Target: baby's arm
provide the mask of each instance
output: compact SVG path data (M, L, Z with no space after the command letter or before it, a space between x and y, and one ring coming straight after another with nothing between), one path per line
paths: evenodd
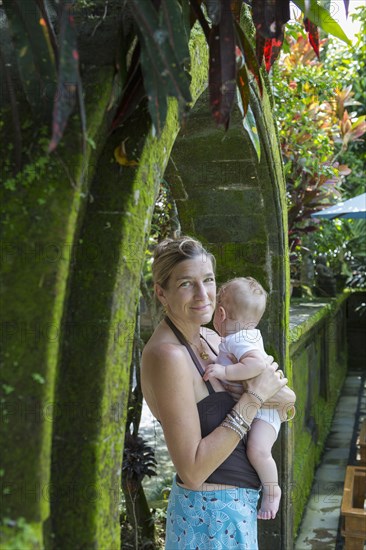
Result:
M206 381L212 378L217 378L220 380L235 381L253 378L262 372L266 367L265 359L262 353L255 350L253 350L246 353L240 358L239 362L225 366L216 363L208 365L205 370L205 373L203 379Z

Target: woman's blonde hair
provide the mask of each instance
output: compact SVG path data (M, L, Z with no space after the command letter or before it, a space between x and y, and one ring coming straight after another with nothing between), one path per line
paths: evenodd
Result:
M167 288L169 278L175 266L185 260L191 259L201 256L203 261L210 260L215 271L216 264L215 257L205 249L199 241L189 236L182 236L175 239L169 238L165 239L158 244L154 250L152 267L153 281L158 284L163 288Z

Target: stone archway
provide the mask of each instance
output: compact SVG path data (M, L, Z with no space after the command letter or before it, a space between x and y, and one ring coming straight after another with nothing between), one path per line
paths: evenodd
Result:
M183 232L196 236L203 241L216 256L218 264L218 281L224 281L233 276L250 275L258 278L270 293L267 311L262 325L267 351L283 366L288 365L288 351L286 333L288 314L287 281L288 273L287 225L284 181L277 138L267 94L260 102L252 89L251 102L261 140L261 159L258 164L256 155L242 126L242 119L238 108L233 111L230 128L226 133L218 131L213 122L206 93L200 96L175 142L165 177L170 184L176 203ZM274 452L281 476L283 491L281 512L275 522L260 522L260 548L292 548L292 522L289 490L284 484L293 478L290 458L291 440L289 430L285 428Z
M119 548L119 492L122 446L133 330L143 256L155 198L179 129L177 105L170 101L167 124L160 138L153 136L145 108L141 106L125 126L111 136L106 132L109 100L113 71L110 67L102 79L103 101L90 97L93 136L98 142L97 154L84 157L74 152L73 142L78 143L78 129L70 128L71 139L61 170L52 156L49 167L56 184L44 209L36 192L9 199L8 222L4 240L10 242L5 269L7 296L18 308L4 313L9 330L4 340L5 380L13 392L6 396L7 409L13 412L11 430L4 426L4 445L7 449L5 468L11 489L7 496L6 511L10 518L24 517L33 530L39 548L52 534L52 541L57 547L92 548ZM219 275L223 278L247 265L250 272L263 278L273 295L267 323L266 340L269 351L275 350L282 365L287 357L285 333L287 309L284 300L286 281L285 227L281 220L283 201L280 164L271 113L264 114L253 92L251 101L262 139L262 160L258 168L240 131L238 117L234 116L232 128L225 137L211 126L206 136L218 158L200 156L198 160L211 170L219 165L231 167L238 162L254 177L252 186L226 178L218 188L208 185L213 179L207 171L201 191L191 173L189 179L182 176L187 159L181 147L190 130L198 145L201 120L208 121L203 95L177 141L173 155L177 168L174 191L184 229L217 246L225 245L226 267ZM44 249L57 245L70 251L65 259L61 253L46 269L42 262L24 262L13 245L22 239L31 244L40 240ZM192 41L192 95L196 101L205 89L207 73L207 47L201 36L195 35ZM57 328L57 338L36 335L34 346L18 346L22 327L35 331L41 318L42 326ZM114 160L114 149L126 138L139 163L137 167L121 167ZM250 197L257 198L261 205L254 224L242 216ZM277 548L283 548L292 528L282 519L281 535L269 535L270 544L278 537ZM216 238L224 197L231 211L220 228L220 237ZM37 179L37 189L48 189L49 174L46 170ZM222 159L219 154L222 137L229 146ZM26 422L18 398L31 410ZM277 458L286 465L287 444ZM37 390L29 382L33 373L38 375ZM26 221L20 203L32 213ZM41 221L31 230L32 216ZM21 369L14 369L13 358L21 363ZM281 471L290 475L288 466L281 466ZM269 207L274 209L274 216L267 215ZM40 489L45 489L46 496L39 497ZM262 103L269 109L266 94ZM22 444L22 457L18 452L20 440ZM108 77L108 88L103 81Z

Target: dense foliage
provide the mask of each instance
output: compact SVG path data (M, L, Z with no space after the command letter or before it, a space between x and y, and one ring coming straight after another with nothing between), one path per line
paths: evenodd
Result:
M290 17L290 0L251 0L251 13L256 30L255 48L240 23L241 11L245 0L168 0L125 0L121 2L105 3L90 39L93 40L95 29L102 24L106 9L124 8L117 13L120 20L120 52L116 52L115 64L117 73L115 92L112 106L116 110L111 129L117 128L131 114L142 99L147 97L151 117L156 133L160 132L165 122L169 96L177 99L183 111L191 102L189 67L190 58L189 41L192 27L197 21L207 40L209 52L209 88L212 113L216 123L228 126L231 110L239 89L238 100L241 104L243 115L250 114L249 95L249 82L253 77L261 93L262 85L259 67L264 59L266 70L270 69L279 53L284 39L284 28ZM78 103L83 132L86 140L86 121L84 109L83 79L81 74L77 41L79 28L90 15L85 8L101 8L98 2L55 0L3 0L0 10L3 21L0 44L1 64L13 120L16 169L22 168L22 127L19 109L19 92L15 84L20 81L23 89L22 94L32 110L35 119L52 120L52 137L49 147L50 152L57 147L74 107ZM314 0L295 0L295 4L305 13L304 23L312 46L317 53L319 45L318 26L348 42L342 30L326 10ZM254 146L258 152L258 133L252 131L253 124L245 124ZM349 0L344 0L347 9Z
M364 106L357 100L362 91L362 78L358 79L358 71L362 70L362 64L355 54L364 48L361 31L353 51L357 60L352 58L346 49L331 41L322 40L320 47L327 45L327 57L320 63L309 45L299 23L295 23L289 30L287 41L287 53L282 55L280 62L273 70L272 77L276 106L275 112L278 124L287 187L289 234L292 274L293 279L301 279L301 261L305 252L311 251L314 257L320 254L326 255L336 272L345 270L346 243L352 238L352 222L342 220L332 221L312 219L311 214L340 200L360 193L360 182L364 180L364 142L360 139L366 130ZM338 69L341 65L342 51L345 55L343 71ZM357 184L347 179L355 173ZM352 87L353 82L357 82L354 93Z

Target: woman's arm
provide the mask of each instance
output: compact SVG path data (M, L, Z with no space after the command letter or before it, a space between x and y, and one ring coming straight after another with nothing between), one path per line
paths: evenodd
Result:
M143 357L142 380L142 388L146 399L154 402L154 408L162 425L169 452L178 473L184 484L193 489L197 490L217 467L228 457L238 444L239 437L233 430L219 426L212 433L205 437L201 438L200 422L195 397L192 372L184 351L175 345L165 344L148 349L148 353ZM272 366L267 366L265 376L261 375L248 382L248 389L258 394L263 400L267 399L281 388L288 380L279 378ZM260 399L245 392L234 407L244 418L250 425L261 404Z

